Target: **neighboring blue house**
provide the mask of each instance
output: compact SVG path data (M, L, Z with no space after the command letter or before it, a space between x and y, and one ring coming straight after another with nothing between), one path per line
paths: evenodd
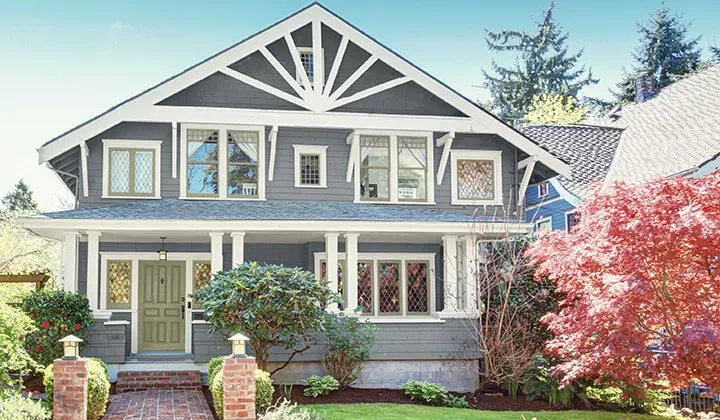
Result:
M555 230L570 230L582 217L576 210L580 201L591 189L593 182L603 182L608 173L623 130L618 128L581 125L562 126L558 125L529 125L518 130L540 144L554 154L560 156L572 166L572 180L559 176L542 183L530 185L525 192L526 220L535 223L536 230L550 229Z

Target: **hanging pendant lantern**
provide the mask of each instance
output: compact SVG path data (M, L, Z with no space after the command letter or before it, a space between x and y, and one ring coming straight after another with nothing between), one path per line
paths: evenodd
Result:
M165 241L166 237L161 237L162 244L161 249L157 250L159 262L160 261L167 261L168 252L165 248Z

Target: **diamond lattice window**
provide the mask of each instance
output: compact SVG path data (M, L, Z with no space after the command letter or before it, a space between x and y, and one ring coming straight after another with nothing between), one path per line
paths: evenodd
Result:
M378 262L379 306L379 314L399 314L401 311L401 289L400 264L396 262Z
M429 295L427 269L427 263L421 262L412 262L406 264L407 282L407 290L408 296L407 313L429 313L429 304L428 306Z
M495 197L494 184L494 161L490 160L457 160L457 198L463 200L493 200Z
M372 277L373 269L373 263L370 261L360 261L358 264L357 272L358 270L357 282L358 306L362 307L362 312L365 314L372 314L373 310L373 275Z
M320 154L300 154L300 185L321 185L320 164Z
M122 196L150 196L154 194L155 174L155 150L138 149L112 148L109 151L109 173L110 175L108 191L109 195Z
M127 261L113 261L108 263L108 272L107 283L108 291L107 306L110 308L124 308L130 306L131 292L131 262Z
M193 291L197 292L198 291L206 286L210 280L212 275L211 270L211 264L208 262L194 262L193 267Z
M134 192L139 193L148 194L152 193L153 187L153 169L154 153L151 151L135 151L134 156L135 160L134 173Z
M111 150L110 155L110 171L111 175L110 184L110 193L129 193L130 177L130 150Z

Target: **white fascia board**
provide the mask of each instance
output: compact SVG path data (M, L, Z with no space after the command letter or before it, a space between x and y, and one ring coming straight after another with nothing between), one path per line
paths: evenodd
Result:
M548 182L557 190L559 195L566 201L572 205L576 207L580 204L580 199L566 189L559 180L555 177L556 178L551 178Z
M392 222L344 221L250 220L162 220L150 219L144 220L90 219L53 219L45 217L19 218L19 223L24 227L31 230L53 231L58 230L65 231L69 229L82 231L93 230L104 232L165 232L169 231L196 232L221 231L266 232L320 232L383 233L420 233L466 234L478 231L488 234L525 234L533 226L527 223L503 222L492 223L478 222L471 223L461 222Z

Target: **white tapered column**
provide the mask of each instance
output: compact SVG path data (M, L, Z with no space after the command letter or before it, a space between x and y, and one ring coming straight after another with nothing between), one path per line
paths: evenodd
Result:
M326 247L326 278L328 283L328 287L332 290L334 294L338 294L338 241L339 233L325 233ZM338 307L337 303L328 304L328 311L333 312L338 312Z
M448 314L454 314L458 312L458 299L457 276L458 264L457 257L457 236L442 236L444 254L443 263L444 285L444 308L442 312Z
M232 244L232 266L233 268L243 263L244 261L244 242L245 232L231 232Z
M87 266L87 295L90 307L94 312L99 310L98 300L99 278L99 239L102 234L97 231L88 231Z
M77 292L78 247L78 239L80 235L78 232L64 232L64 274L63 289L72 292Z
M211 239L211 272L214 274L218 272L223 270L223 256L222 252L223 240L224 232L211 232L209 235Z
M470 236L462 238L464 244L463 249L466 254L464 260L465 261L464 272L466 284L465 305L466 305L465 310L471 316L476 316L478 311L477 298L478 289L477 280L477 269L478 259L477 244L474 237Z
M358 306L357 282L358 250L358 240L359 234L355 233L348 233L344 235L345 237L345 246L346 260L345 275L347 280L346 289L346 297L347 301L345 305L346 312L353 313Z

